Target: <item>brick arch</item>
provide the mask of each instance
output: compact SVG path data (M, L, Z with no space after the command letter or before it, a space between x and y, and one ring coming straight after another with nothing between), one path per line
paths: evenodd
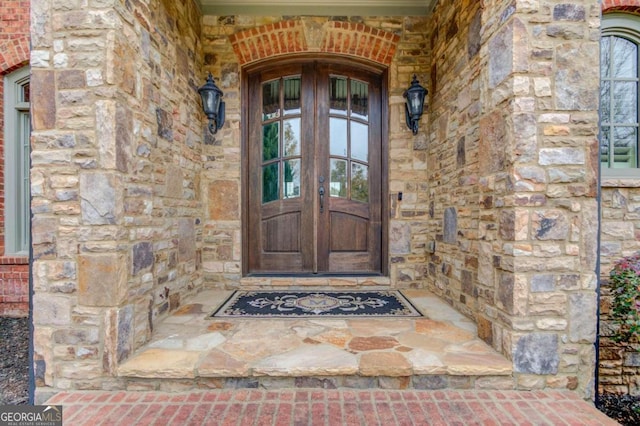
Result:
M30 51L30 47L29 36L24 35L18 38L14 38L6 41L0 42L0 75L7 74L29 63Z
M296 20L287 20L239 32L230 36L230 41L241 65L266 59L281 55L300 53L325 53L351 56L389 66L393 60L400 37L396 34L358 23L329 21L322 24L314 21Z
M618 12L624 12L629 13L640 14L640 0L603 0L601 8L603 13Z

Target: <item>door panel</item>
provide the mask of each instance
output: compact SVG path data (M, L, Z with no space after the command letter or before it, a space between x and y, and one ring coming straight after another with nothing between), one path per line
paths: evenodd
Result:
M368 245L368 220L353 215L337 212L332 212L331 217L331 230L330 243L331 252L360 252L367 251Z
M279 252L296 253L300 252L300 240L301 236L300 221L300 214L297 212L293 213L279 215L273 218L263 220L262 225L263 234L262 239L263 244L262 246L263 252L267 253L271 252L275 253Z
M252 274L332 274L336 273L377 274L382 272L382 233L381 90L381 74L346 66L307 61L302 63L253 72L248 77L248 180L247 273Z

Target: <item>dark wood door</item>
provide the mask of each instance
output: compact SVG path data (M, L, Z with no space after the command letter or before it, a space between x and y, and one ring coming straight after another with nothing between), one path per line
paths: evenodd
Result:
M248 274L378 274L382 272L382 161L381 157L382 105L381 74L347 66L308 62L256 71L248 76L248 176L247 232Z

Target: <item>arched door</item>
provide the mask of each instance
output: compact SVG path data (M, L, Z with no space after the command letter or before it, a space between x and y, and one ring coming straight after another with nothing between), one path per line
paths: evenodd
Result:
M247 206L246 251L248 258L246 273L251 274L382 274L383 213L382 144L382 73L350 66L310 61L296 63L259 69L248 74Z

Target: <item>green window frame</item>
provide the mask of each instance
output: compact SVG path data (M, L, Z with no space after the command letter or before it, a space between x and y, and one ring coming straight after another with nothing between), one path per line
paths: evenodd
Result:
M639 113L640 85L640 17L621 13L603 15L601 26L600 85L600 160L602 175L609 178L640 178L640 117Z
M4 213L5 225L5 255L24 256L28 255L30 242L30 185L29 181L30 159L30 71L29 67L24 67L5 76L4 81L4 146L5 162L4 167L5 209Z

